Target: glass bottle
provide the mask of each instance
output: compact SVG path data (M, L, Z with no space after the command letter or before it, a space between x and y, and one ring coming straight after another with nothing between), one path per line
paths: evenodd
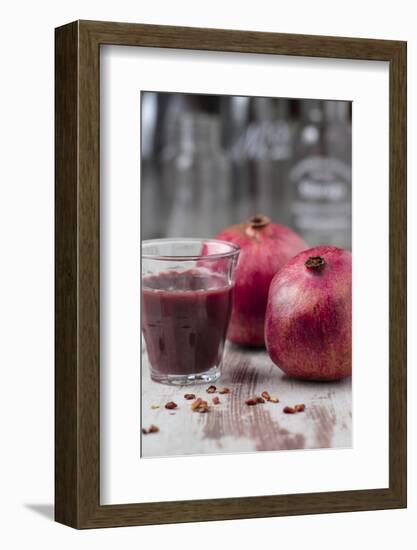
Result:
M256 209L252 203L249 161L246 149L246 138L249 121L250 107L250 98L246 96L223 96L222 103L223 137L223 141L227 155L230 160L231 170L231 201L232 203L230 224L239 223L248 219L253 215Z
M178 152L170 165L170 180L167 194L171 210L168 218L167 237L206 237L214 235L230 223L230 205L231 177L230 164L221 147L220 120L218 116L200 113L184 114L179 121L179 147Z
M289 163L292 152L292 133L289 121L289 100L284 98L263 98L259 97L252 100L253 116L253 121L248 131L248 140L247 149L249 156L252 160L252 174L256 207L255 210L268 216L272 221L286 225L289 221L288 200L288 185L287 187Z
M294 162L290 172L291 200L291 225L312 247L323 243L351 249L351 141L350 106L349 102L337 101L303 100L301 104L301 120L296 136L294 150Z
M160 236L161 225L159 219L153 214L158 210L159 204L159 199L161 192L161 184L157 172L157 164L155 154L156 132L156 124L158 113L158 95L153 92L142 92L141 97L141 235L142 239L150 239Z

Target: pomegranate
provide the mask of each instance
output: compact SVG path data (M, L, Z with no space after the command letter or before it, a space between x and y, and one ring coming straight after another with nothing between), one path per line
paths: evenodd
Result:
M351 327L352 315L351 252L332 246L319 246L302 252L290 260L285 267L276 274L270 286L265 324L265 337L267 349L272 361L289 376L309 380L337 380L351 375L351 364L352 344Z
M229 340L240 345L257 346L264 346L264 324L269 286L273 277L286 262L296 254L308 246L300 237L287 227L272 223L266 216L257 215L245 223L234 225L219 233L215 238L234 243L240 246L241 250L235 274L235 283L232 313L227 336Z

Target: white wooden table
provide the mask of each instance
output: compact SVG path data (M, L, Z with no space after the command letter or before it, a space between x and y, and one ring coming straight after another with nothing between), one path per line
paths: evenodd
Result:
M159 428L159 432L142 435L142 456L146 457L301 449L350 447L352 438L351 429L351 379L326 383L308 382L290 379L271 362L265 350L251 350L238 348L229 344L226 348L222 376L215 384L217 388L228 387L231 393L224 395L205 393L208 385L180 386L175 387L156 383L150 379L147 355L143 350L142 363L142 427L147 428L152 424ZM185 393L193 393L209 402L210 410L206 413L191 412L191 402L183 398ZM266 402L252 407L245 404L245 400L255 395L260 395L264 390L279 398L279 403ZM303 403L306 407L305 411L294 414L283 413L283 407ZM173 401L179 406L173 410L165 409L165 403ZM221 403L213 406L212 398L217 395Z

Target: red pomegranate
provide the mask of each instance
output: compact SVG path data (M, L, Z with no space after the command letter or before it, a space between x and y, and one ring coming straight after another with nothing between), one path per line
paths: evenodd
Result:
M352 333L352 285L351 281L352 259L350 252L333 246L319 246L302 252L289 261L285 267L275 276L270 286L265 324L265 337L267 349L272 361L289 376L309 380L337 380L351 375Z
M219 233L216 238L222 240L232 242L239 245L241 249L235 275L235 282L233 308L227 336L229 340L237 344L260 347L265 345L264 336L264 324L269 286L274 276L290 258L308 246L296 233L286 227L272 222L266 216L257 215L245 223L234 225Z

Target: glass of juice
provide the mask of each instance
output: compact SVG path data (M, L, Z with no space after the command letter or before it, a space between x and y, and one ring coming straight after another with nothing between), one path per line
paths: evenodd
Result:
M221 374L224 345L232 307L234 275L240 247L231 243L210 239L184 239L147 240L142 242L141 259L142 274L141 305L142 330L149 360L152 380L163 383L183 385L201 382L205 383L217 380Z

